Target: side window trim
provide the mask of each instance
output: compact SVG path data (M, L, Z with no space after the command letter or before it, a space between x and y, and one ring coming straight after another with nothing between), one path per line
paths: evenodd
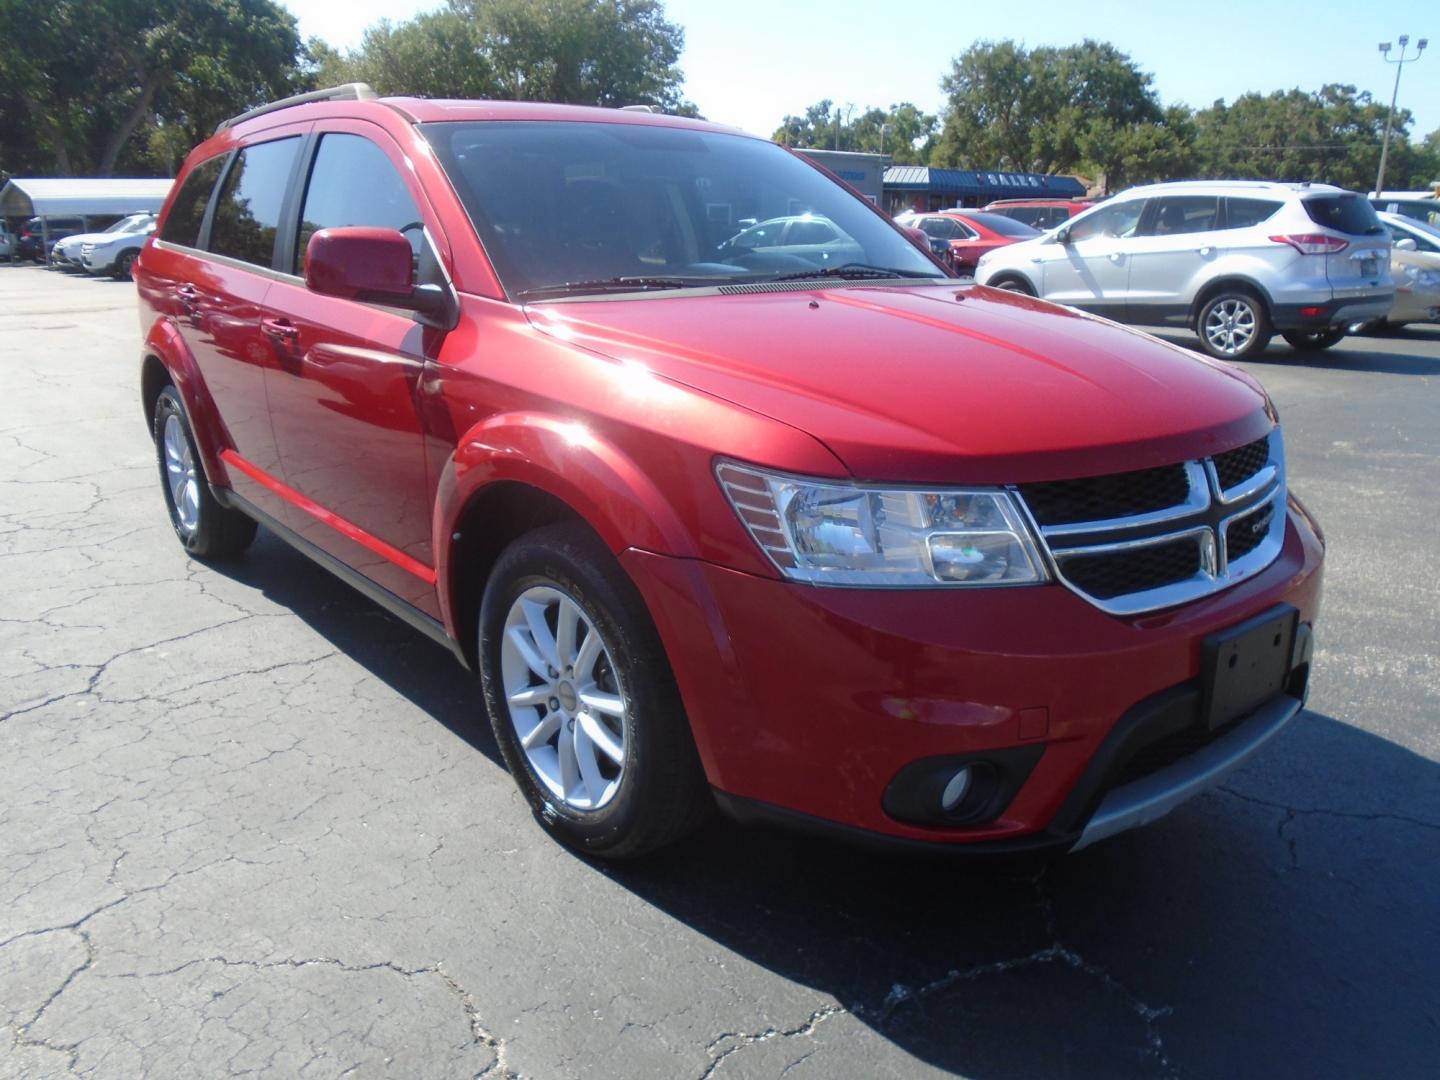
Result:
M313 126L304 134L287 186L279 217L276 246L272 266L280 274L303 281L303 274L295 275L299 220L322 135Z

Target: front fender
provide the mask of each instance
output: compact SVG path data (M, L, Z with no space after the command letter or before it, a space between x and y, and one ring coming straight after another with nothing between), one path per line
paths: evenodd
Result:
M453 580L454 539L465 511L475 494L496 483L517 482L543 492L566 504L589 524L615 554L631 547L687 558L696 557L694 542L675 510L650 477L620 449L577 422L544 413L516 412L494 415L463 434L439 478L433 523L438 579L443 582ZM452 606L447 589L441 588L442 609ZM448 625L455 613L443 611Z
M220 456L221 451L232 443L193 355L180 333L169 320L159 319L151 327L144 342L144 353L147 358L153 356L161 362L180 395L186 409L207 479L213 486L229 487L228 473Z

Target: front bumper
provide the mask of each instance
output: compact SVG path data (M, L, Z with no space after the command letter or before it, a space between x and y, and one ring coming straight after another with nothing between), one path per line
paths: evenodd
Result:
M1147 788L1131 789L1105 751L1106 740L1164 698L1165 725L1184 727L1191 721L1182 700L1196 704L1204 638L1283 602L1295 606L1302 626L1313 625L1320 597L1322 545L1303 513L1292 503L1282 552L1267 570L1236 586L1182 607L1134 618L1111 617L1061 586L899 592L808 587L736 572L702 562L627 550L621 559L646 600L667 649L710 781L725 804L746 816L775 816L879 839L950 848L978 846L998 850L1084 844L1160 815L1234 767L1263 742L1239 735L1256 717L1233 726L1205 757L1169 763ZM1008 752L1030 747L1036 759L998 817L973 825L924 825L900 820L885 812L885 793L902 769L926 758Z

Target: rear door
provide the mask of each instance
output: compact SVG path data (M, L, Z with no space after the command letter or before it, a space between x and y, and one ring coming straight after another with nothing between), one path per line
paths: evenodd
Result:
M1134 237L1128 244L1131 262L1128 286L1128 320L1153 326L1172 320L1185 321L1198 284L1205 279L1217 259L1223 241L1220 197L1212 195L1173 195L1151 199Z
M175 202L155 250L165 254L147 262L156 304L170 313L202 376L227 455L226 470L234 490L261 509L284 522L287 507L264 482L279 473L279 458L269 418L264 373L279 360L261 330L262 305L274 278L274 250L284 199L298 160L304 127L279 130L231 155L196 166L197 191L189 191L189 178ZM219 189L211 196L205 180L220 174Z
M306 539L416 607L438 617L431 529L431 502L419 406L420 382L427 360L435 356L446 334L417 323L408 311L312 293L304 284L304 253L310 237L322 227L373 226L399 230L412 244L419 283L445 284L444 272L430 236L441 236L435 217L392 138L375 124L348 120L323 123L299 198L296 232L288 239L285 272L268 297L265 321L274 334L271 350L282 359L266 371L273 430L286 484L301 497L291 521Z

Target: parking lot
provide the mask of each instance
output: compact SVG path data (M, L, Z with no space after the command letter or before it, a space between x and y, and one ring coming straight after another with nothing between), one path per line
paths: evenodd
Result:
M449 655L265 533L242 562L213 567L186 560L166 519L137 391L138 334L133 284L0 267L0 1024L0 1076L85 1076L710 1077L1433 1077L1440 1050L1440 580L1435 567L1435 489L1440 470L1440 327L1345 341L1326 354L1300 355L1278 342L1247 368L1271 390L1286 426L1291 484L1324 524L1330 549L1310 709L1229 782L1162 821L1041 870L876 857L794 836L716 824L682 850L621 868L591 864L544 839L499 761L473 680Z

